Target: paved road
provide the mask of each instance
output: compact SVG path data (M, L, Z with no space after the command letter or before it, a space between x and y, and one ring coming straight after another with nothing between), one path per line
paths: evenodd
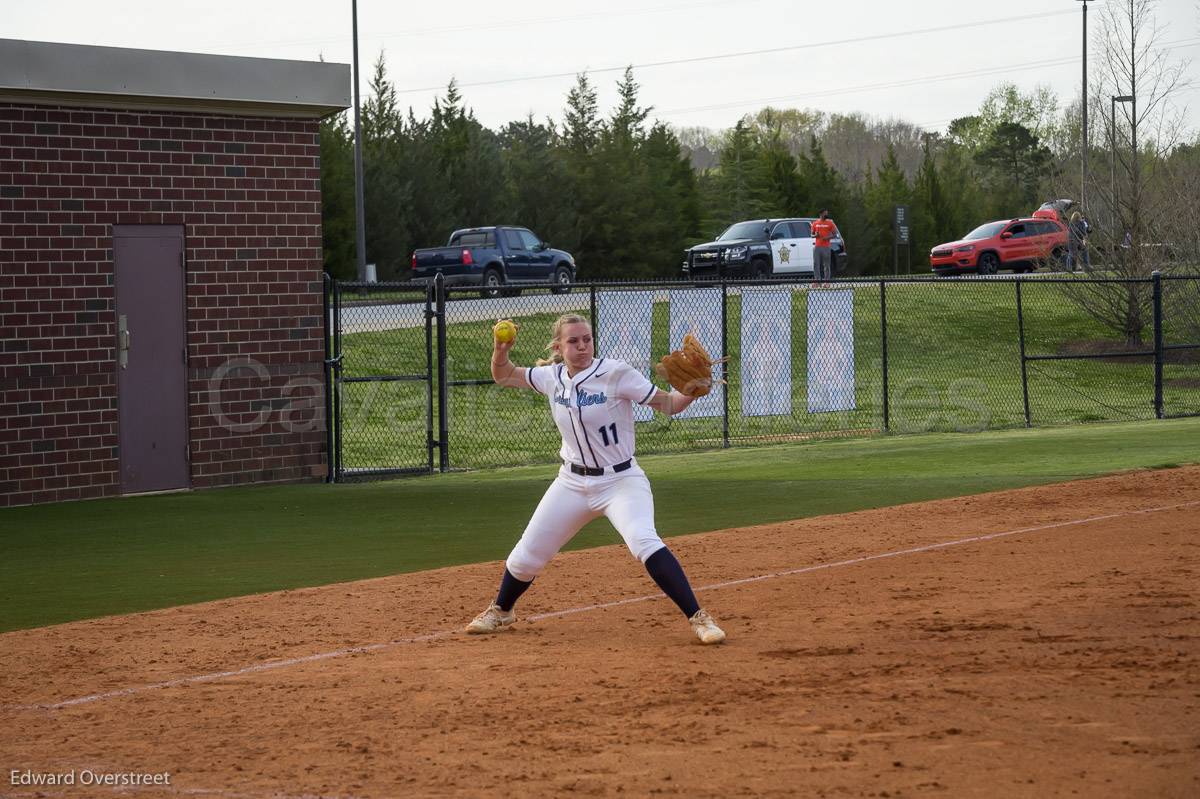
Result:
M562 295L540 294L490 299L475 298L453 299L447 303L447 316L450 323L485 321L543 313L559 314L571 311L588 311L590 307L590 295L584 290ZM364 332L374 332L423 326L424 303L396 303L395 304L347 305L342 308L342 330L344 334ZM1013 275L1003 274L990 276L965 275L942 278L934 282L952 282L978 280L1013 280ZM798 292L811 290L809 283L785 283L771 288L789 288ZM668 301L669 289L657 289L655 302ZM1070 273L1037 273L1034 277L1067 277ZM927 285L929 281L918 283L899 283L892 287ZM730 287L730 295L737 295L742 290L738 287ZM851 288L858 284L848 282L844 287ZM872 287L878 284L867 282L864 287ZM680 288L693 288L688 284Z
M449 301L446 306L448 322L493 321L500 318L523 316L540 313L560 313L590 309L590 296L585 291L564 295L545 294L491 299L462 299ZM424 304L397 304L383 305L357 305L343 306L342 313L342 333L351 333L409 328L423 326Z

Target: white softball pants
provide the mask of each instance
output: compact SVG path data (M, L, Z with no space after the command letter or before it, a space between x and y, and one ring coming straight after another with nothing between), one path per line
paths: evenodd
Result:
M606 516L620 534L631 553L643 563L665 545L657 533L654 522L654 500L649 482L641 468L635 465L624 473L591 477L576 475L564 466L541 500L523 534L506 561L507 570L520 581L532 581L567 542L586 524L602 515Z

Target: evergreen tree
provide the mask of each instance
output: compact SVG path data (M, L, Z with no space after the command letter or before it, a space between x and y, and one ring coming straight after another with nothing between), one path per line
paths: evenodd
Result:
M510 123L501 132L499 137L508 196L511 201L511 221L530 228L554 245L571 251L574 219L569 202L563 202L562 189L568 180L564 156L557 144L557 133L552 123L539 124L530 116L524 120Z
M564 141L567 148L577 155L589 155L598 140L600 126L599 121L597 95L585 72L577 76L575 85L568 94L564 125Z
M445 190L445 179L438 157L438 147L428 119L418 119L410 107L399 136L400 162L405 178L403 198L407 207L393 207L392 212L396 224L405 230L408 251L418 248L445 245L448 235L460 223L454 211L452 194Z
M678 275L682 252L701 237L701 211L696 177L678 140L666 125L660 123L654 125L643 143L642 154L646 170L646 195L650 211L649 224L646 229L649 273L655 277L674 277Z
M407 265L411 244L403 216L408 208L410 198L407 172L401 157L402 146L401 119L397 108L394 88L387 77L385 60L382 52L375 63L370 83L371 97L363 106L360 123L362 129L364 220L367 263L375 263L379 279L394 279L402 274Z
M763 165L762 169L764 180L763 192L764 198L763 213L770 217L782 217L800 215L808 200L804 188L804 184L796 160L784 139L780 128L776 127L767 133L761 151Z
M814 135L810 141L809 153L800 157L800 171L802 182L802 191L806 205L798 211L797 215L814 216L822 210L828 210L835 223L846 211L845 181L829 164L825 158L823 148L818 139Z
M567 210L569 225L562 245L574 254L577 261L590 277L597 277L599 264L591 249L594 245L594 222L591 211L600 190L597 185L592 157L598 142L601 124L598 114L597 94L586 73L580 73L568 95L561 142L565 179L559 190Z
M322 207L323 258L324 270L335 279L352 280L356 277L353 138L344 113L321 121L320 126L320 155Z
M496 135L479 124L471 111L465 107L456 82L451 80L445 97L435 100L430 121L430 132L442 178L442 190L450 201L452 213L446 234L457 228L490 224L506 216L509 205L501 163L499 143Z
M612 142L618 145L631 148L645 139L644 124L652 108L648 107L643 108L638 105L638 94L640 87L634 79L631 67L627 67L618 85L619 103L607 127Z
M705 214L704 225L706 233L715 236L734 222L767 216L770 202L766 195L767 180L763 167L762 149L752 132L744 122L740 122L727 133L725 143L720 152L719 166L706 175L702 185Z
M874 179L866 186L865 195L869 240L866 244L867 259L866 268L872 273L889 273L893 270L894 213L895 206L911 203L911 191L906 178L897 161L894 148L889 146L887 156L876 172ZM908 252L901 251L899 255L899 270L908 270Z
M930 249L937 244L958 238L963 232L955 233L951 225L952 221L948 206L948 199L942 185L931 144L933 136L926 138L923 151L923 159L914 181L912 202L913 266L915 271L924 271L926 257Z
M846 244L847 250L847 263L844 275L857 275L866 274L872 271L869 264L871 231L866 203L866 184L848 186L844 195L844 209L834 218Z
M946 217L943 242L958 239L988 219L985 207L987 197L978 177L978 169L970 152L965 146L951 139L944 142L936 166L940 184L944 189L946 197L945 211Z
M659 211L650 204L648 173L641 152L645 137L644 124L650 109L638 106L638 84L633 80L632 70L627 68L618 84L619 103L609 119L601 127L599 139L593 151L589 211L591 216L590 235L585 244L597 262L591 269L604 276L648 277L655 272L645 245L652 236L653 218Z
M1040 142L1037 136L1022 124L1005 121L994 128L974 156L976 161L985 169L992 191L991 211L994 217L1012 217L1030 213L1038 205L1040 189L1048 174L1052 161L1051 154Z

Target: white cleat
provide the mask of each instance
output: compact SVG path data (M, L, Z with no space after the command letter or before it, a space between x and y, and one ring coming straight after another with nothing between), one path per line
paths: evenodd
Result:
M478 615L465 629L466 634L486 634L496 632L516 621L516 616L514 610L505 611L493 601L487 609Z
M714 621L707 611L701 609L688 619L698 639L705 645L718 644L725 640L726 634Z

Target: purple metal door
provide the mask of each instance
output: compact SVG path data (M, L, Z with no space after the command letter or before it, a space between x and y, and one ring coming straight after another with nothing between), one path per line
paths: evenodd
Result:
M182 226L148 225L121 225L113 227L113 247L117 322L117 364L120 482L123 494L190 487L185 301L184 235Z

